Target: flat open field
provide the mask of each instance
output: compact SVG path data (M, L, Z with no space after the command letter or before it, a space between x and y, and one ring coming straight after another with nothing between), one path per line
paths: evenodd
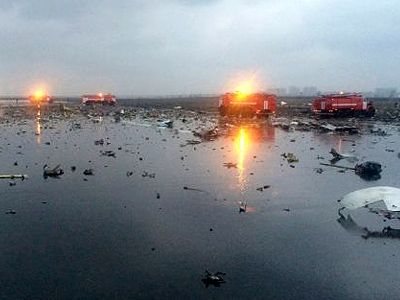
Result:
M196 107L197 103L186 104L179 100L142 105L124 100L116 107L80 108L72 101L38 110L8 103L0 104L0 174L27 174L27 179L1 179L0 184L0 276L2 284L0 299L166 299L396 299L400 293L399 252L400 240L393 230L385 235L384 227L400 229L399 219L390 220L365 209L355 210L344 216L338 213L341 197L350 192L372 186L399 186L399 132L396 101L384 102L377 101L378 115L375 119L313 120L307 111L307 101L289 103L272 122L219 118L213 105ZM366 161L376 161L382 165L382 175L374 180L361 179L354 171L322 165L332 160L331 147L352 157L336 163L347 168ZM218 287L202 282L206 272L223 272L224 282ZM55 178L43 176L44 171L58 166L64 173ZM328 124L350 128L354 130L326 130ZM90 168L94 175L85 175Z

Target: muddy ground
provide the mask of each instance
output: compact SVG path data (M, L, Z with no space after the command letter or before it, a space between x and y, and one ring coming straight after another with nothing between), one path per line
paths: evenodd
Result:
M0 206L0 275L2 286L0 297L4 299L163 299L167 298L190 299L396 299L400 293L399 236L382 234L385 227L400 229L399 219L391 220L361 209L344 216L339 215L340 198L354 190L375 186L399 186L399 129L395 102L387 103L377 110L383 116L369 119L314 120L306 110L307 102L292 104L283 108L271 122L220 118L213 107L196 109L172 100L169 104L132 106L122 102L118 107L81 108L75 103L67 102L38 109L10 103L3 104L0 109L1 142L0 147L1 174L27 174L27 179L1 179ZM383 171L377 179L367 180L356 175L354 171L321 165L331 163L331 148L352 156L335 163L348 168L365 161L376 161L382 164ZM206 272L223 272L224 283L217 285L203 280ZM64 171L57 177L45 177L43 172L58 166ZM390 121L384 111L391 113Z

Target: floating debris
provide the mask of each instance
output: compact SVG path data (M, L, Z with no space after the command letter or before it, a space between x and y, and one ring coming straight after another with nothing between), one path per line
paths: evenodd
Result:
M24 174L2 174L1 176L0 174L0 179L19 179L23 180L28 178L28 175Z
M58 177L64 174L63 168L62 170L59 164L55 168L51 169L46 165L43 166L43 176L44 178L51 177Z
M299 162L299 159L293 154L295 153L287 152L289 153L285 153L281 154L282 157L287 160L288 163L290 164Z
M229 168L227 169L233 168L237 168L237 163L227 162L229 163L223 163L223 166Z
M94 173L93 169L85 169L83 173L84 175L89 176L94 175Z
M212 285L216 287L218 287L222 284L226 282L222 276L225 276L226 274L227 273L219 272L211 273L207 270L206 269L204 279L203 277L202 281L205 285L207 287L210 285Z
M102 151L100 152L102 156L112 157L116 158L116 154L115 152L111 150L106 150L108 151Z
M381 178L380 174L382 171L382 167L380 163L375 162L371 161L368 161L363 163L355 165L355 173L365 180L377 180Z

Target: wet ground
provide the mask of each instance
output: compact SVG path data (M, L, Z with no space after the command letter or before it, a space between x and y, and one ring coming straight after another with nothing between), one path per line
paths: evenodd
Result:
M227 299L394 299L399 297L400 239L384 237L362 237L362 227L379 232L385 225L400 228L399 220L386 221L376 215L360 211L354 212L352 221L338 220L339 199L345 194L361 188L382 185L399 187L399 131L397 127L377 124L389 135L381 136L370 134L366 124L363 134L350 135L315 131L285 131L261 122L248 122L228 126L215 115L190 112L161 112L140 110L116 123L114 117L92 118L77 114L72 117L19 118L1 124L0 147L1 174L28 174L26 181L1 179L0 206L0 277L1 281L0 298L6 299ZM349 170L343 173L338 169L320 165L333 157L328 153L332 147L343 153L353 153L360 161L379 161L384 168L378 181L365 181ZM201 141L191 132L219 125L219 138L193 145L187 141ZM219 287L205 286L202 280L205 270L224 273L225 282ZM44 164L53 167L60 164L65 173L58 178L42 178ZM173 128L160 128L157 119L175 118ZM281 154L291 152L300 161L289 163ZM336 164L352 167L356 162L343 160ZM94 176L83 176L84 169L93 169ZM115 157L102 155L107 150L115 151ZM245 202L246 212L238 213ZM94 143L103 139L103 145Z

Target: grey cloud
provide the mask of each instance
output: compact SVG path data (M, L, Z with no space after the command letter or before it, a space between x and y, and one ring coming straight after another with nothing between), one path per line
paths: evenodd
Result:
M400 7L397 1L373 1L369 0L356 2L327 0L271 1L210 0L206 1L173 0L169 1L113 1L109 0L89 1L62 0L56 1L17 0L11 5L0 2L0 38L3 42L0 58L2 65L0 72L0 93L23 93L27 85L40 81L46 81L56 93L79 94L89 90L109 89L118 94L168 94L208 92L221 92L227 82L237 73L249 70L257 71L265 86L314 85L327 89L371 89L377 85L398 85L396 70L399 66L396 52L400 45L396 35L399 29L396 12Z

